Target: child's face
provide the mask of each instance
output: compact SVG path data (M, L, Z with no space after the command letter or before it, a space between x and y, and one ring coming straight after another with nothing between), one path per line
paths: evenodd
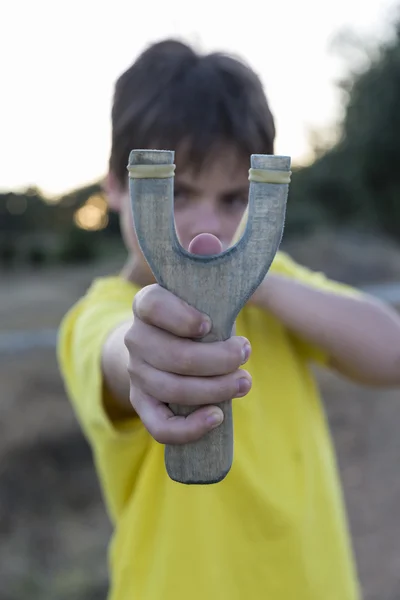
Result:
M229 247L248 202L248 175L249 163L237 157L233 150L229 150L216 154L213 160L203 169L197 172L187 168L179 169L179 161L177 157L174 182L175 196L174 201L175 209L174 213L177 233L183 247L187 250L192 239L200 233L210 233L214 235L221 241L223 249ZM120 211L122 232L127 250L135 256L135 263L140 256L144 264L144 259L140 251L134 229L131 211L129 191L125 190L116 198L115 192L111 195L112 199L111 206Z

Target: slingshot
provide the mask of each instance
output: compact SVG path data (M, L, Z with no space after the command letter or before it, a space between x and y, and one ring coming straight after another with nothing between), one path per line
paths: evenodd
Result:
M174 152L165 150L133 150L130 154L128 167L130 193L134 222L139 245L158 283L171 292L210 317L213 329L200 342L209 342L226 340L231 336L237 315L265 277L279 247L283 232L290 175L290 157L270 155L252 155L249 173L250 186L247 213L247 223L243 220L235 244L220 254L201 256L189 253L180 245L175 228L174 217ZM211 431L198 441L183 445L167 445L165 449L165 464L169 477L178 482L188 484L205 484L216 483L224 479L231 467L233 458L233 426L231 401L219 404L225 416L221 425ZM197 408L171 404L173 414L186 416Z

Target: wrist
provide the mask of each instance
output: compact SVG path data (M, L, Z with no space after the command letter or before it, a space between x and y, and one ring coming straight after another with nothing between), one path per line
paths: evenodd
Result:
M273 306L276 290L279 288L280 276L273 273L268 273L257 289L251 297L248 303L253 306L267 310L271 310Z
M155 279L153 274L148 265L142 260L138 257L134 255L130 255L127 260L122 269L120 273L121 276L128 281L141 287L144 287L151 284L155 283Z

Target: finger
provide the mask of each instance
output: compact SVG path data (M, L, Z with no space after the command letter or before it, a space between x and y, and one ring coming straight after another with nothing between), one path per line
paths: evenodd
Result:
M251 350L248 340L244 337L234 336L225 341L204 344L176 337L164 331L156 330L157 335L150 336L149 327L143 323L138 327L137 338L140 349L141 358L153 367L159 370L180 375L195 376L211 376L224 375L235 371L248 360Z
M181 337L203 337L211 328L211 323L209 317L204 315L164 288L157 284L153 284L142 289L136 294L133 305L133 313L142 321Z
M215 406L207 406L196 410L186 417L182 416L175 416L167 406L151 397L144 396L136 404L135 410L137 411L143 424L153 438L158 442L162 444L183 444L196 441L202 437L209 431L219 425L223 419L223 413L221 409Z
M179 404L191 406L196 406L208 404L215 404L236 398L245 396L251 390L252 380L250 374L246 371L240 369L233 373L226 375L211 377L188 377L160 371L145 363L139 366L134 363L133 370L131 364L128 368L132 383L145 394L167 404Z

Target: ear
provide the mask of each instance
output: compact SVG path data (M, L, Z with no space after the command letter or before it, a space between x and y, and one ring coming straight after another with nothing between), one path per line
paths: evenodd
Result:
M108 206L111 211L120 212L122 207L123 197L125 192L121 187L114 174L109 170L102 184L103 191L106 195Z

